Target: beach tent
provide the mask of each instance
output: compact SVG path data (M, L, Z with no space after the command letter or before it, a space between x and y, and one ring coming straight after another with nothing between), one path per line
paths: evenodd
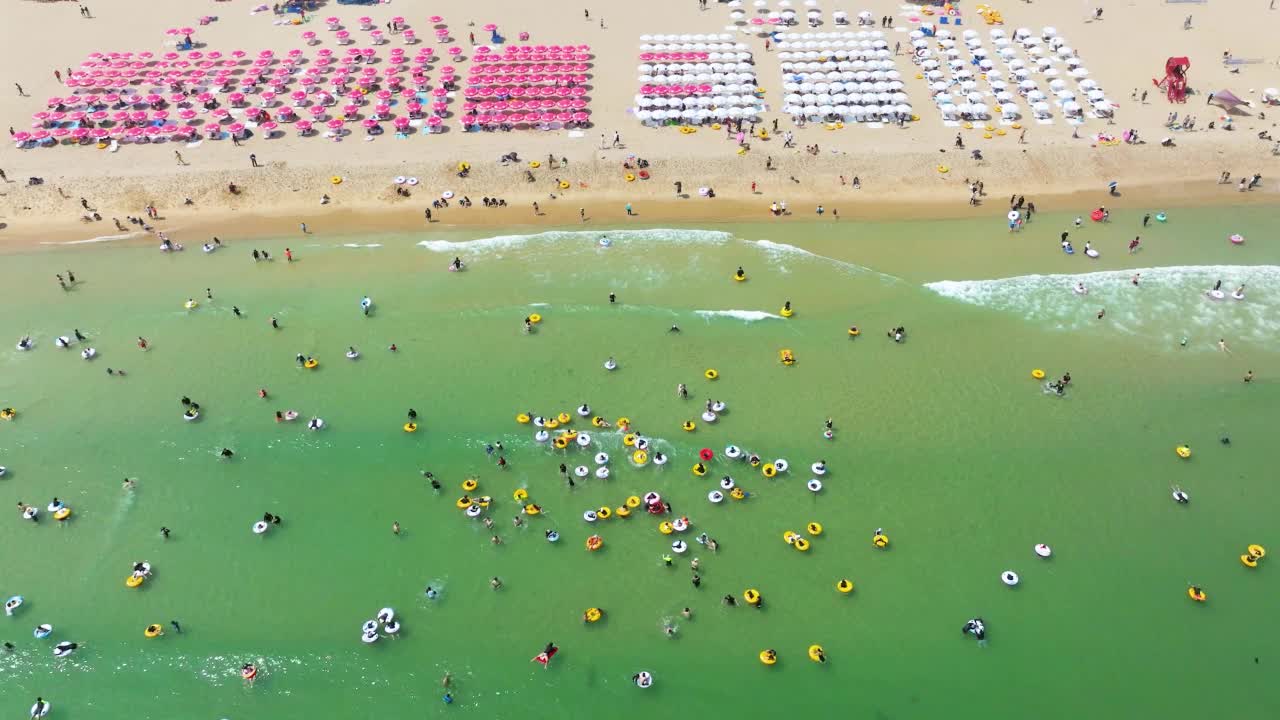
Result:
M1208 102L1218 105L1229 112L1238 106L1247 104L1246 101L1240 99L1228 90L1224 89L1213 93L1212 99Z

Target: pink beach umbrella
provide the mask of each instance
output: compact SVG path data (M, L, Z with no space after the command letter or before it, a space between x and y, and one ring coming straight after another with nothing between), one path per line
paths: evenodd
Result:
M20 132L16 132L14 136L13 135L13 140L18 143L24 143L32 139L32 134L24 131Z
M338 131L342 129L344 125L343 121L335 118L330 120L326 123L327 127L331 130Z
M362 30L369 30L373 28L372 19L366 16L358 18L358 22L359 22Z
M398 129L402 129L410 127L410 118L403 116L394 118L393 125Z
M417 41L416 32L410 29L407 29L402 32L402 40L407 45L415 44Z
M99 127L91 130L91 134L93 138L99 140L104 139L110 136L110 132L108 129Z
M186 109L179 111L178 116L180 119L189 121L195 118L197 114L196 110L190 109Z
M302 34L302 38L307 45L313 45L318 43L319 41L315 32L313 31L307 31Z
M324 120L327 113L326 108L320 105L316 105L309 108L309 113L317 120Z
M227 129L233 134L238 136L244 131L245 127L242 123L236 123L231 124Z
M216 119L220 121L230 118L230 114L228 109L224 107L218 107L211 111L211 115Z
M341 21L337 16L325 18L325 22L329 30L338 30L341 26Z
M429 22L434 24L443 22L443 17L437 15L429 17Z
M431 128L437 128L442 125L443 121L440 117L433 116L426 120L427 125Z
M298 130L300 135L307 135L312 129L312 125L311 121L305 120L300 120L296 123L296 127Z
M260 124L259 127L261 129L266 133L265 137L269 139L274 136L274 132L278 127L277 123L273 121L267 121Z

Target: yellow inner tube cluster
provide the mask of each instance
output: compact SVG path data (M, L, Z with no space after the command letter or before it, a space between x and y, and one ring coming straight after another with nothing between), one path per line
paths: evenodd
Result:
M873 536L873 545L878 548L883 549L887 548L890 542L888 537L883 534L877 534Z
M765 463L762 468L762 472L765 478L773 478L777 473L776 467L771 463Z
M709 380L716 380L719 376L718 371L713 368L711 369L707 369L704 373L704 377Z
M1178 446L1175 448L1175 452L1179 458L1185 459L1189 459L1192 455L1191 449L1187 446L1183 445L1184 446Z
M1041 369L1038 368L1031 371L1031 376L1035 379L1040 380L1045 378L1045 372Z
M687 432L693 432L696 428L696 424L691 420L686 420L681 426L683 430Z
M835 585L838 591L843 594L850 594L854 589L854 584L849 579L842 579Z
M597 623L603 616L603 610L593 607L587 609L584 613L583 617L585 622L590 623Z
M685 135L696 133L696 128L689 126L683 126L678 130L682 134L687 134Z
M413 433L418 429L418 425L413 422L406 422L403 427L404 432L409 433Z

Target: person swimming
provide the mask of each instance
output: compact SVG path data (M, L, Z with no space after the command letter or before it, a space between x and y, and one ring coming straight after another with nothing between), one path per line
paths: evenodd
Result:
M450 268L455 271L460 270L463 266L463 264L459 257L455 257L450 264Z
M418 416L416 409L410 408L407 413L409 420L416 420Z
M739 266L735 274L735 278L741 279L745 278L745 272L743 267Z
M1221 286L1223 281L1220 279L1218 280L1217 280L1213 287L1213 291L1220 291Z
M901 343L905 337L905 327L899 326L888 331L887 336L893 339L897 343Z
M439 592L431 586L427 585L425 589L424 593L427 599L433 600L438 598Z
M688 396L687 386L683 383L679 383L677 389L677 395L682 398L687 398Z
M985 624L982 618L979 617L968 620L962 628L962 634L973 635L977 640L981 641L985 639Z

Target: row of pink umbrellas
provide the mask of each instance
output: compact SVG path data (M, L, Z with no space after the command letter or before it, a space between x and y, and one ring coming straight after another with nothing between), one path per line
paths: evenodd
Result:
M578 122L587 122L590 117L589 113L580 111L572 113L567 112L555 113L550 112L542 113L498 113L473 115L465 119L466 124L498 125L503 124L540 124Z
M480 86L515 84L526 85L554 85L585 84L589 79L588 75L549 74L547 75L503 75L481 76L469 76L467 81L469 85Z
M558 88L551 86L524 87L520 86L492 86L487 88L473 87L466 88L463 93L465 97L472 98L502 96L537 98L580 98L586 95L587 90L583 87L565 88Z
M590 53L590 45L567 45L561 46L549 45L503 45L501 52L488 46L478 46L474 52L478 55L500 54L507 55L525 55L549 53Z
M503 63L486 64L482 63L475 63L469 70L469 74L474 75L497 74L527 74L588 72L592 66L587 63L569 63L563 64L541 63L521 63L517 64Z
M587 101L579 100L532 100L528 101L514 100L507 101L484 101L476 103L465 103L462 108L464 113L476 110L483 112L510 110L540 110L544 111L557 109L572 110L587 110Z

